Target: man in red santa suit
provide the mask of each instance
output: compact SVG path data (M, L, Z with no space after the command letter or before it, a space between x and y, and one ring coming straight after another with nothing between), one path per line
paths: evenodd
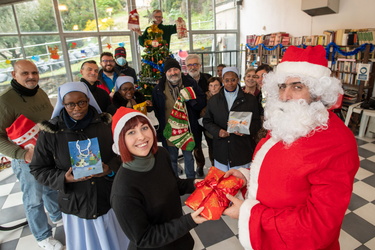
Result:
M230 195L226 195L234 204L223 212L231 217L239 219L239 239L245 249L296 249L322 249L331 250L340 248L338 239L343 219L351 197L354 177L359 167L359 160L356 141L352 133L336 115L327 109L335 104L339 95L343 93L340 81L330 76L331 72L328 67L323 46L309 47L303 49L292 46L287 49L282 61L277 67L276 72L265 75L265 84L263 88L267 93L267 103L265 107L265 118L264 127L269 131L267 136L258 144L250 169L230 170L225 174L244 178L247 182L247 191L244 201Z

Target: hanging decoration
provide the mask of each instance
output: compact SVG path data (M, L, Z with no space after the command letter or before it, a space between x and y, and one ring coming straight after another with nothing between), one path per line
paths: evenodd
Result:
M187 33L187 29L185 21L181 18L180 17L177 21L176 19L176 25L177 35L178 39L180 39L188 37Z
M50 58L52 59L56 59L56 60L60 58L59 54L58 53L59 48L58 47L56 44L53 48L49 46L48 45L48 49L50 53Z
M6 58L5 63L9 65L10 63L11 65L11 62L8 58L7 60Z
M40 56L39 55L35 55L31 57L31 59L37 62L41 61L40 60Z
M139 19L139 14L138 14L136 9L135 9L130 12L129 13L128 25L128 29L131 30L138 32L140 32Z
M71 42L69 45L69 46L71 49L75 49L77 45L77 43L75 42Z
M112 47L112 45L111 44L107 43L106 47L109 49L113 48Z
M336 45L335 43L331 42L326 47L326 57L327 59L332 61L332 65L336 63L336 53L338 53L344 56L352 56L357 54L360 52L365 50L368 44L369 46L370 44L370 53L375 49L374 45L372 44L367 43L363 44L351 51L345 51L341 50L340 46Z

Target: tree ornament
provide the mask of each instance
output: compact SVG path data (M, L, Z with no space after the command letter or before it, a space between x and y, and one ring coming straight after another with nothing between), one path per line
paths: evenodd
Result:
M159 46L159 42L157 40L153 40L151 44L153 48L154 47L155 48Z

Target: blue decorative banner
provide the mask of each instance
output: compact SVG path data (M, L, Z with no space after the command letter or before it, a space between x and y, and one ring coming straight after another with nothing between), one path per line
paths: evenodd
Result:
M336 44L332 42L328 44L326 48L326 57L329 61L330 59L329 57L331 51L331 57L332 64L335 64L336 62L335 57L336 53L338 53L344 56L352 56L357 54L361 51L363 51L365 50L367 45L370 45L370 51L371 53L374 49L374 45L369 43L363 44L351 51L346 52L341 50L340 46L336 45ZM331 46L332 47L332 51L329 50L331 50Z

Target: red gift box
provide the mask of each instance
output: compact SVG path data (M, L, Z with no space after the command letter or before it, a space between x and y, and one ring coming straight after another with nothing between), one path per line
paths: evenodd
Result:
M38 139L39 128L36 123L29 119L23 115L20 115L13 123L10 127L6 128L7 136L8 134L9 139L13 141L14 143L23 148L32 148L36 145L37 137Z
M218 169L214 167L211 167L206 177L203 181L196 183L196 190L186 199L185 204L194 210L196 210L203 206L206 208L199 214L209 220L219 220L223 212L229 205L230 201L226 198L226 194L236 195L238 191L243 185L244 181L243 180L232 175L227 178L223 178L225 172Z

